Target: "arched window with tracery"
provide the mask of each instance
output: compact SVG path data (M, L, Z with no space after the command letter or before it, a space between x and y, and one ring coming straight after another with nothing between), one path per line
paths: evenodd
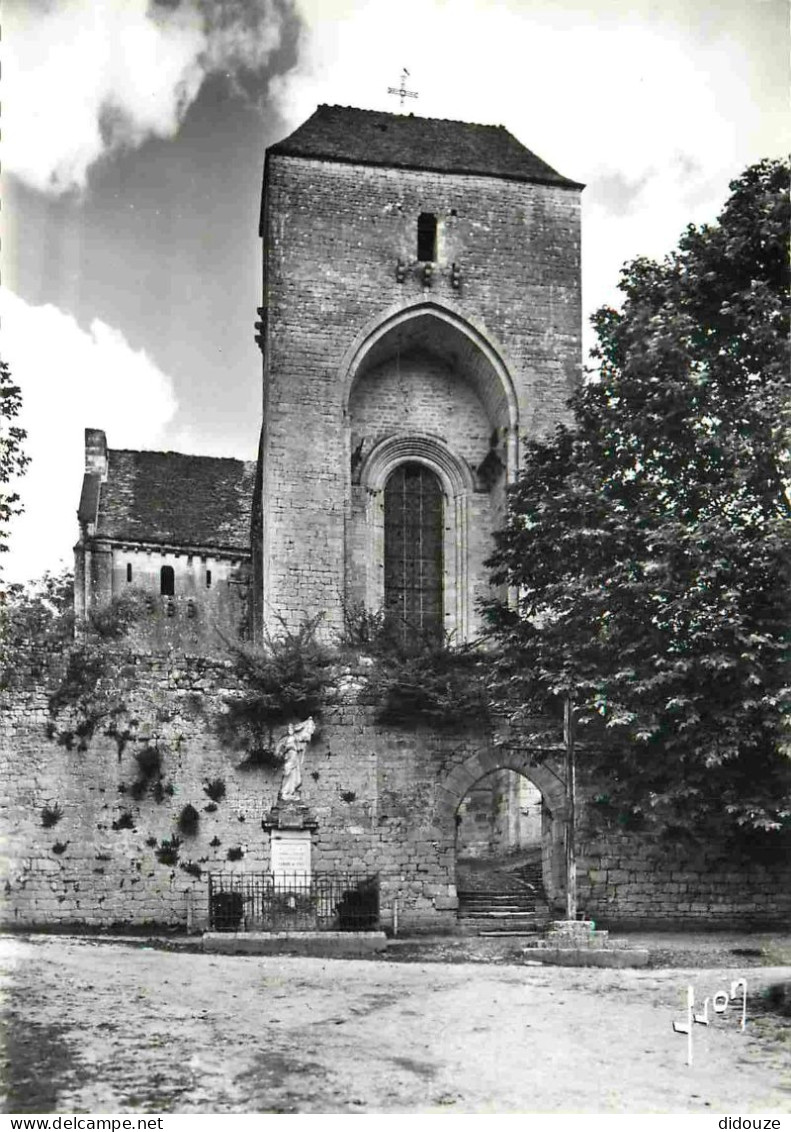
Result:
M394 627L404 640L416 633L439 640L443 632L443 491L438 477L422 463L412 462L399 465L388 478L384 492L384 587L385 609L391 617Z

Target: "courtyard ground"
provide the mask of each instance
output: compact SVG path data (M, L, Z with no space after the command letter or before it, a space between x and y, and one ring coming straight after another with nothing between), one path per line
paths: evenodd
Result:
M440 941L395 946L384 961L202 955L189 941L150 942L38 935L1 938L4 1110L12 1112L214 1112L673 1112L774 1113L791 1111L791 1020L766 997L767 988L791 978L787 963L788 940L748 936L693 942L687 937L664 937L669 958L708 955L726 963L635 970L570 969L520 965L513 941ZM672 1031L672 1021L683 1019L686 985L694 985L698 1003L744 974L749 992L747 1031L741 1034L735 1004L707 1026L694 1026L694 1065L686 1066L686 1039Z

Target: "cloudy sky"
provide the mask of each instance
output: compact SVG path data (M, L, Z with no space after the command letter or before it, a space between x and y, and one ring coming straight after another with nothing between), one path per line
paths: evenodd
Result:
M3 565L8 580L33 576L70 559L81 476L84 427L105 428L111 447L161 448L254 459L260 422L260 357L252 339L255 308L260 302L260 251L257 226L263 149L295 128L320 102L398 111L387 91L407 66L420 99L407 108L422 115L503 125L563 174L586 183L583 214L584 310L614 301L620 264L638 254L660 256L673 247L686 222L713 220L727 195L727 183L751 162L787 150L788 31L785 0L273 0L5 0L3 19L2 353L23 391L32 465L21 488L26 505Z

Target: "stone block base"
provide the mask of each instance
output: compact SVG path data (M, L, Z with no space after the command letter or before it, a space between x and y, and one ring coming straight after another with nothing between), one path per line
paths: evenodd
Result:
M648 966L649 950L635 948L631 949L619 948L611 950L603 948L544 947L525 949L524 954L526 963L535 964L582 967L621 968Z
M203 950L210 953L233 954L285 955L292 954L326 957L356 957L368 955L385 949L388 943L384 932L299 932L267 933L245 932L240 933L206 932L203 936Z

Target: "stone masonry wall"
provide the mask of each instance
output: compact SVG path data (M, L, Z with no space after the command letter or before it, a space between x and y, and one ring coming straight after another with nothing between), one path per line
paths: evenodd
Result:
M534 436L549 430L565 415L567 397L580 380L581 346L579 191L484 177L357 166L273 155L268 162L264 227L264 298L266 337L264 354L263 525L264 619L273 625L276 615L291 621L326 610L328 630L339 621L345 588L345 532L350 506L350 442L345 400L343 361L354 341L388 312L427 299L467 321L503 359L515 388L520 436ZM433 282L427 288L417 256L417 218L424 211L438 218L438 247ZM454 262L462 268L462 285L456 289L450 279ZM395 273L400 260L406 267L402 283Z
M67 749L47 737L48 699L57 680L57 667L34 655L20 691L5 695L0 723L0 772L6 785L0 807L2 858L0 922L11 928L87 924L95 926L159 924L205 926L208 914L206 874L210 871L261 872L269 868L269 844L260 822L276 800L281 775L278 770L242 769L246 753L228 749L217 735L216 722L235 680L228 664L221 661L148 654L136 657L134 685L127 698L128 716L137 720L136 738L120 750L114 739L97 734L83 751ZM371 713L342 700L324 713L321 728L308 750L302 796L319 823L313 846L314 870L380 871L385 922L399 898L402 924L452 927L455 906L453 829L436 827L433 799L439 769L460 756L459 738L453 742L383 731L372 722ZM162 751L160 802L152 780L143 797L135 801L129 789L139 775L134 753L147 744ZM198 810L201 819L195 836L178 835L178 816L188 802ZM156 850L176 835L182 837L177 864L162 864ZM205 785L216 778L225 782L226 797L212 804ZM63 811L60 820L48 829L41 823L44 807ZM192 876L183 866L199 866L201 877Z
M442 438L453 452L464 459L474 468L483 462L489 450L493 426L474 388L450 368L428 355L413 352L387 362L365 373L356 383L350 399L351 446L355 451L362 440L370 444L400 431L427 431Z
M791 924L791 859L779 847L774 859L761 862L730 854L717 844L686 853L639 835L587 833L583 829L578 862L578 908L611 928L636 926L665 928L694 924L713 929L775 925L788 929Z
M47 737L48 698L57 677L57 663L33 655L19 691L5 694L0 721L0 772L3 776L0 922L8 928L163 924L200 929L207 921L207 872L215 871L261 872L269 866L268 838L260 822L276 799L281 774L275 770L243 770L244 753L224 747L215 726L234 677L226 662L150 654L135 657L127 709L138 722L137 737L124 746L105 736L95 736L84 751L66 749ZM380 872L384 924L390 924L396 899L403 930L453 930L455 923L455 809L470 786L471 768L496 766L498 757L485 735L402 731L375 724L372 710L354 702L359 681L348 673L341 681L337 702L326 710L306 756L303 798L318 820L312 859L314 869ZM719 860L713 846L699 860L682 859L634 835L582 833L579 870L580 907L604 924L673 924L693 922L725 926L787 923L791 910L791 865L784 859L762 865ZM147 743L162 751L161 779L136 800L129 791L138 774L134 753ZM177 833L178 815L188 802L201 814L196 834L182 837L176 864L162 864L156 852ZM225 798L212 803L205 788L214 778L225 782ZM63 811L56 824L46 829L41 819L45 807ZM547 860L559 852L559 844L546 844ZM452 782L466 783L457 799Z

